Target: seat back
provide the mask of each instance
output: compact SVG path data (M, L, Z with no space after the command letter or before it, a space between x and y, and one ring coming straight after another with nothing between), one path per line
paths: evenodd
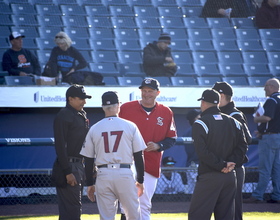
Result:
M5 80L5 84L8 85L35 85L35 83L33 77L27 76L4 76Z

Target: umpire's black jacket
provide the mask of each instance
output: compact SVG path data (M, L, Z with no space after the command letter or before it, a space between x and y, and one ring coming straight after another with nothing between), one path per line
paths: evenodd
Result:
M199 159L199 163L198 174L201 174L209 172L220 172L226 166L226 162L235 162L237 166L241 166L248 148L245 138L242 126L239 122L230 116L221 113L219 109L215 106L207 109L201 113L201 118L195 121L193 125L193 130L192 135L194 142L195 149Z

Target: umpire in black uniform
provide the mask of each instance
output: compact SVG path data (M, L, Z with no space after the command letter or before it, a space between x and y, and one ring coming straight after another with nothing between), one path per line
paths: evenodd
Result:
M60 110L60 111L55 118L54 123L54 128L55 148L57 157L53 171L54 180L56 187L59 211L59 220L80 220L81 212L81 200L84 175L84 169L80 152L89 128L89 122L87 118L86 113L83 109L86 99L92 97L85 93L84 87L80 85L73 85L66 91L66 107ZM59 179L65 180L65 184L61 183Z
M242 126L239 122L231 117L220 112L218 105L220 100L220 96L218 92L212 89L204 91L201 98L197 100L201 102L201 118L195 121L193 125L193 131L192 135L194 142L195 149L199 159L198 176L197 181L191 201L188 217L189 220L209 220L213 211L216 220L234 220L234 201L236 190L236 177L234 169L236 164L242 164L243 161L248 148L245 138Z
M252 137L248 128L246 116L239 110L235 107L235 103L232 101L233 91L232 86L226 82L216 82L213 87L213 89L220 93L221 98L219 106L221 112L231 116L237 120L242 124L247 143L248 144L250 144L252 140ZM237 188L235 200L235 220L242 220L243 218L243 202L242 191L245 178L245 169L243 165L245 163L249 162L248 161L248 157L246 155L242 164L237 164L235 167L236 176L237 180Z

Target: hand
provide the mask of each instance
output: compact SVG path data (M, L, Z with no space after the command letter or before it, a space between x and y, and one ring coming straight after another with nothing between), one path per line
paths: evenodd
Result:
M221 15L226 16L226 14L225 9L219 8L221 9L218 9L217 13Z
M144 150L148 152L151 151L157 151L159 148L160 150L160 148L159 144L152 142L148 142L147 144L147 148Z
M67 183L72 186L78 185L77 184L77 182L75 177L72 173L67 175L66 174Z
M19 76L27 76L27 73L21 71L19 74Z
M87 195L90 201L95 202L95 196L94 195L95 191L95 187L93 184L92 186L88 186L87 191Z
M136 186L138 189L138 197L142 196L144 191L144 187L143 184L141 184L137 182L136 181Z
M65 75L67 76L76 71L73 69L72 69Z
M232 162L227 162L227 167L225 167L220 171L224 173L228 173L232 171L235 167L236 163Z

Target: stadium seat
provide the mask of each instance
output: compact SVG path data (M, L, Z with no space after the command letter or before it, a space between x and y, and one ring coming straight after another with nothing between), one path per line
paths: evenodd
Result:
M151 0L152 4L156 7L165 6L172 7L176 7L177 5L177 4L176 0L159 0L161 1L157 0Z
M194 51L196 52L192 52L193 57L194 61L194 63L199 64L213 64L218 63L218 59L216 55L216 52L212 52L198 51Z
M115 28L114 31L115 37L120 40L121 39L125 40L130 39L138 40L139 38L138 33L136 29L119 28Z
M126 63L124 64L120 64L119 68L121 75L126 76L139 76L144 77L146 75L143 70L142 64L136 63Z
M92 56L91 55L91 51L85 50L80 50L79 52L81 53L85 60L89 63L93 62Z
M233 26L236 26L234 27L238 29L241 28L248 28L255 29L256 27L253 19L251 18L231 18L231 22Z
M10 48L10 43L9 45L8 38L6 37L0 37L0 48L2 49L6 49Z
M210 28L232 28L232 26L228 18L206 18L206 20Z
M241 53L237 51L218 51L217 54L219 61L219 63L228 64L241 64L243 63L243 59Z
M254 64L261 63L259 64L266 63L268 62L268 60L265 52L253 51L251 52L242 52L242 56L243 56L244 63L249 64Z
M186 28L198 28L196 29L203 28L209 28L209 26L206 20L204 19L206 18L198 17L184 17L183 20Z
M115 43L117 50L122 51L142 51L142 48L141 47L138 39L115 39Z
M110 17L111 15L107 7L103 5L85 5L84 8L85 6L85 11L86 11L88 16L103 16Z
M119 51L117 52L120 63L142 63L142 57L141 52L129 51Z
M35 6L38 14L43 15L60 15L61 17L62 13L59 6L57 5L50 5L36 4Z
M194 63L194 68L196 75L201 76L221 76L221 73L220 72L217 64L202 64Z
M14 86L19 85L35 85L35 83L33 77L27 76L4 76L5 82L6 85L10 85Z
M172 84L170 78L171 77L163 76L151 76L153 78L157 80L158 80L158 81L160 84L160 86L172 86ZM147 76L146 78L150 78L150 76Z
M174 60L174 61L177 65L184 64L192 64L193 62L193 61L192 57L191 52L187 52L175 51L173 53L172 51L172 56Z
M279 40L280 38L280 29L259 29L258 32L259 30L259 34L262 40L276 39Z
M270 70L270 74L271 73L275 76L279 77L280 75L280 64L271 64L269 63L268 65Z
M43 15L45 16L38 15L37 18L38 19L38 23L41 27L52 26L60 27L60 28L64 26L62 20L61 21L61 16L57 15Z
M126 0L101 0L102 2L105 6L114 5L127 5L127 4Z
M135 15L133 11L132 7L131 7L127 5L109 5L109 10L111 14L111 16L127 16L134 17Z
M152 0L127 0L127 4L131 6L153 6L152 2L150 1Z
M260 40L253 40L255 39L251 40L250 39L248 40L237 40L237 44L241 52L242 51L264 51L264 49L262 45L261 44Z
M139 28L156 28L160 29L161 27L161 25L159 19L156 17L136 17L135 20L138 27Z
M11 17L11 15L7 14L0 14L0 25L3 26L8 25L10 26L15 25Z
M25 14L36 15L37 13L37 12L34 7L33 5L29 4L21 4L17 3L19 4L11 4L11 7L14 15L20 15Z
M64 16L71 16L75 15L82 16L87 16L87 12L86 12L84 7L79 5L60 5L61 11Z
M182 10L183 16L190 17L200 17L202 10L203 7L201 6L195 7L190 6L186 7L182 7Z
M76 49L81 50L88 50L88 51L92 50L91 46L88 39L80 38L73 39L75 38L72 39L72 44Z
M228 40L216 39L214 40L213 38L213 44L216 51L239 51L238 44L237 46L236 40Z
M9 26L1 26L0 37L8 37L11 33L11 31L18 31L19 33L19 28L18 26L16 30L12 28L16 27L14 26L10 28L13 30L10 30Z
M41 38L48 39L54 39L56 34L61 31L62 31L61 27L55 26L47 26L45 27L38 27L39 34Z
M103 79L103 83L104 81L105 85L115 86L119 85L116 78L113 76L104 76Z
M158 6L158 11L160 16L163 17L178 17L182 18L183 16L183 14L181 8L177 6L173 7L167 6L160 6L159 8Z
M237 39L242 40L246 40L253 39L260 40L260 37L257 29L237 29L235 30L237 38Z
M118 81L120 86L137 86L141 85L142 81L143 81L143 77L138 77L134 76L136 77L117 77Z
M138 29L139 37L140 41L141 39L145 40L149 40L150 42L157 41L159 37L162 32L163 31L159 28L154 29L146 28L140 28Z
M185 28L163 28L162 32L169 33L170 37L171 37L172 41L177 40L187 40L188 38L188 36ZM156 37L155 39L157 39Z
M10 15L12 16L12 20L14 24L12 25L21 26L39 26L39 23L37 22L36 15L30 14L22 14L18 15ZM6 25L8 25L7 23Z
M117 50L115 45L114 40L110 39L96 39L94 40L90 39L89 41L91 48L92 49L96 51L101 50L108 50L112 51Z
M146 18L147 17L159 17L159 14L158 9L151 5L149 6L145 5L141 5L143 6L134 6L133 9L134 7L135 16Z
M212 41L210 40L189 40L188 42L189 46L192 51L214 51L214 47Z
M31 2L30 0L31 4L36 5L40 5L38 4L43 5L53 5L53 0L31 0Z
M88 31L88 28L84 27L74 27L66 26L68 27L64 28L64 32L68 34L69 37L75 39L79 38L86 39L90 39L90 35Z
M221 77L215 76L207 76L203 77L197 77L197 79L198 85L202 86L211 87L217 82L221 81Z
M23 36L24 34L26 38L33 38L33 39L37 37L39 37L39 33L38 32L37 27L29 26L12 26L11 29L12 33L14 31L16 31L22 34ZM1 27L1 31L0 35L3 31L5 31L4 27ZM9 36L9 34L5 35L8 36Z
M280 51L280 39L268 39L266 40L262 40L262 45L264 50L267 51Z
M267 64L259 63L257 64L243 64L245 73L249 76L272 76L272 74L270 72L269 68Z
M236 36L234 28L225 28L227 29L219 28L212 28L211 31L211 33L213 37L213 39L220 41L221 40L225 41L226 40L235 40L237 39Z
M54 41L53 39L45 38L36 38L36 42L38 46L40 49L41 50L49 50L53 49L53 47L57 46Z
M104 76L120 76L120 73L117 67L114 63L89 63L91 71L95 72L99 72L100 73Z
M40 63L44 65L48 62L51 54L51 50L43 50L41 49L37 51L37 55L39 62Z
M254 86L263 87L268 79L272 78L268 76L252 76L254 77L249 77L247 78L249 83L249 86Z
M103 6L102 0L93 0L95 1L89 0L77 0L77 2L79 5L86 6L98 6L102 5Z
M86 16L76 15L71 16L65 15L67 16L62 16L62 20L65 27L82 27L87 28L89 26L87 21L87 17Z
M185 25L181 17L160 17L159 19L160 23L163 28L175 28L173 27L180 28L185 28Z
M93 51L95 52L91 52L92 58L93 58L93 62L100 63L115 63L119 62L118 57L115 51Z
M189 63L190 64L177 64L177 69L176 76L196 76L196 74L194 70L193 65Z
M174 40L172 39L170 46L170 47L172 50L173 51L190 51L189 44L188 46L188 41L186 40Z
M272 51L273 52L267 52L267 55L269 63L272 64L279 65L280 63L280 52L276 52Z
M199 6L203 6L204 4L204 0L200 1L202 0L177 0L177 3L179 7L189 6L193 6L191 7L195 6L195 7Z
M23 42L24 48L29 49L39 49L39 48L36 43L35 38L24 38Z
M98 39L109 39L113 40L115 37L113 30L113 28L98 28L100 27L92 28L92 27L87 30L89 30L90 38L91 39L93 40Z
M59 5L76 5L77 4L76 0L55 0L54 2Z
M248 85L247 77L237 76L229 76L227 77L222 77L222 81L227 82L231 85L234 86L248 86L249 84Z
M244 71L243 66L243 64L239 63L241 64L232 64L220 63L219 65L220 73L224 76L247 76Z
M2 16L4 14L9 15L13 14L13 12L9 4L7 4L2 1L1 3L0 1L0 9Z
M171 81L173 86L196 86L198 85L195 77L189 76L190 77L186 76L177 76L173 77L170 77Z
M134 19L134 17L130 16L132 17L111 17L112 24L114 28L137 28L137 25Z
M110 17L106 17L88 16L87 19L89 26L95 28L113 28L113 27Z
M188 35L190 40L210 40L212 39L212 35L210 29L206 28L202 29L201 27L201 29L197 29L193 28L194 29L189 28L187 29L187 33Z

